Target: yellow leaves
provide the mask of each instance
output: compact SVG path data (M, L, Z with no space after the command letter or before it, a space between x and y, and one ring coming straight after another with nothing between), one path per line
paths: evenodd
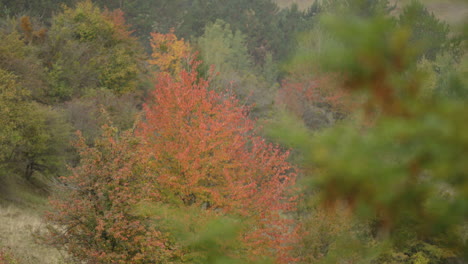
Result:
M167 72L174 76L178 75L184 67L184 65L188 65L189 56L191 52L189 44L185 43L184 39L178 40L173 30L167 34L155 33L151 33L152 39L151 38L152 55L152 59L149 60L149 64L157 66L158 70L162 72Z

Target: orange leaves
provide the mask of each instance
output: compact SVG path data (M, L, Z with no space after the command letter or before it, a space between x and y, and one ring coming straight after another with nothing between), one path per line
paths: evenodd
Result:
M283 152L276 146L267 143L255 134L253 121L247 118L246 111L235 98L207 90L210 82L198 77L195 63L190 72L182 69L176 78L167 73L160 74L151 101L144 106L145 121L139 123L137 135L142 138L142 153L150 153L154 156L152 165L160 193L168 195L160 198L162 202L208 209L225 214L241 215L247 218L251 226L242 239L247 251L240 254L253 254L250 256L270 256L285 264L290 260L286 249L296 238L293 223L283 216L295 208L288 190L295 180L294 170L287 161L288 153Z
M52 228L51 237L53 242L65 244L73 255L80 259L96 263L170 263L200 253L186 246L187 242L172 232L176 227L167 215L149 212L150 218L138 211L142 204L156 204L164 211L194 212L204 218L226 217L236 219L241 218L246 227L237 235L236 248L229 257L241 260L261 258L265 256L276 259L278 263L290 263L294 260L289 254L291 245L296 242L298 236L295 224L288 216L295 209L294 197L290 189L296 178L294 170L287 161L288 154L256 135L253 121L247 118L247 110L232 96L217 93L208 89L210 82L198 76L199 62L190 57L188 46L171 34L165 35L153 34L153 46L165 51L153 56L154 62L163 71L158 74L157 84L148 103L144 105L143 118L135 125L136 131L117 136L117 131L107 128L104 137L95 143L95 147L87 147L82 139L78 145L81 162L72 175L63 179L66 185L60 199L51 201L55 210L49 214L49 220L56 226L64 226L70 229L64 237L59 230ZM189 215L186 226L191 226L190 220L195 216ZM189 69L184 69L182 62L187 62Z
M103 13L104 17L105 17L110 21L111 21L115 31L114 36L114 38L122 40L135 39L130 35L134 32L130 30L130 26L126 23L124 16L124 12L120 9L116 9L112 11L106 10Z
M171 32L167 34L155 33L151 33L151 37L152 57L149 61L150 64L157 66L159 71L169 73L176 77L180 73L184 66L189 64L191 51L189 45L185 43L183 39L178 40L172 29Z

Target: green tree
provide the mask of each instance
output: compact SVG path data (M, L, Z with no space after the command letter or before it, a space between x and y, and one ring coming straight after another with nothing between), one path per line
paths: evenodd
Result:
M40 17L49 18L54 12L59 11L62 4L70 4L76 1L74 0L37 0L33 1L23 0L0 0L0 6L7 15L13 15L13 16L26 14Z
M293 56L298 44L298 35L305 32L312 30L315 25L320 13L323 12L323 8L316 0L307 10L303 11L299 10L297 5L293 4L291 7L280 10L277 16L276 23L279 30L272 41L272 48L271 52L275 54L275 59L282 62L287 61Z
M253 62L248 53L246 45L246 37L242 32L238 30L234 32L231 30L230 25L221 20L217 20L216 22L208 25L207 26L203 35L198 40L198 45L201 51L201 55L206 61L207 65L215 65L220 72L226 72L235 70L238 71L249 71L252 67Z
M216 73L211 84L211 88L220 92L225 92L227 90L241 100L242 104L253 105L252 114L255 116L266 116L271 109L273 104L276 87L274 82L268 82L259 69L254 64L253 60L248 52L246 44L246 36L239 31L232 31L230 25L218 19L215 23L207 25L205 29L205 33L198 39L197 46L207 68L213 66ZM270 79L275 79L275 72L270 72ZM273 65L265 65L265 67L270 67ZM268 64L274 64L271 60Z
M449 51L450 47L450 44L454 44L449 36L449 25L446 23L436 18L434 14L429 12L425 6L421 2L414 0L409 5L405 6L399 17L399 23L401 27L408 27L411 31L411 41L414 45L418 45L422 52L421 52L420 57L424 56L426 59L435 60L437 55L444 50ZM456 46L451 48L455 50Z
M47 175L62 173L64 169L66 158L64 147L69 139L70 129L61 114L52 108L31 101L29 92L16 82L16 76L4 70L0 70L0 83L1 87L0 96L1 105L0 110L1 115L0 144L2 148L0 156L0 161L2 168L2 173L12 173L23 175L27 180L32 177L34 172L41 172Z
M16 80L22 87L30 91L31 95L34 99L42 102L45 101L44 94L47 89L47 82L46 75L40 60L36 53L37 50L35 45L45 40L45 29L40 27L28 17L25 16L20 18L11 18L2 20L3 25L0 29L0 68L10 72L19 77Z
M49 79L52 87L49 91L49 96L61 101L70 99L75 96L83 95L86 90L101 88L109 89L117 94L122 94L136 89L140 83L142 68L141 61L143 57L137 41L131 35L123 19L123 15L120 11L110 12L103 12L96 6L89 1L77 3L75 9L65 7L63 12L53 17L48 39L41 55L48 70Z
M217 19L221 19L228 23L234 31L238 30L242 32L246 35L246 44L255 64L262 64L265 60L267 53L272 51L272 39L278 36L278 31L275 20L279 9L276 4L269 0L257 0L253 1L247 0L232 1L216 0L195 0L190 5L180 27L176 27L176 34L187 39L191 36L198 37L203 34L206 25L210 23L214 23Z
M42 104L48 101L44 94L47 89L47 83L46 76L39 59L36 55L38 47L45 39L45 29L40 27L27 16L3 20L3 26L0 30L0 66L2 91L1 96L2 106L0 107L2 114L1 142L2 148L1 160L2 174L20 175L29 180L36 172L48 176L56 175L64 172L66 161L69 157L67 148L71 128L68 124L61 110Z
M337 13L344 12L344 13L351 12L356 15L362 17L372 17L376 15L386 15L396 7L391 5L389 0L326 0L322 1L321 5L323 9L329 12Z
M136 34L150 51L150 46L148 41L148 37L151 32L159 32L165 34L170 32L171 28L178 28L184 21L184 17L191 9L193 0L155 0L151 1L145 0L115 1L111 0L96 0L94 2L104 8L112 9L120 9L124 11L128 20Z
M25 126L28 120L27 116L28 110L28 105L22 105L29 93L23 89L20 89L16 81L16 76L4 70L0 70L0 83L1 91L0 95L1 105L0 109L2 118L1 117L0 144L2 149L0 158L2 165L12 159L17 145L21 144L22 137L20 128Z

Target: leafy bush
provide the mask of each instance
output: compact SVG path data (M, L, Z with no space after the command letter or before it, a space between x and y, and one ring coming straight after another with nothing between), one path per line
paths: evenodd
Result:
M145 217L138 216L134 211L138 203L152 196L147 191L151 179L147 166L147 156L138 149L139 142L129 132L117 137L113 128L107 127L102 138L96 140L95 147L87 147L84 138L80 137L76 145L81 158L80 166L73 170L71 176L61 178L63 183L55 197L50 202L55 209L47 214L46 218L50 224L49 229L45 242L50 243L58 247L65 247L70 254L80 261L84 260L96 263L145 263L168 262L172 259L177 249L173 249L167 235L156 228L152 228Z

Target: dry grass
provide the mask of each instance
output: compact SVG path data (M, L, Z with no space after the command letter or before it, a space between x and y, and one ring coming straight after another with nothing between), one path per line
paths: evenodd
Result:
M67 263L65 259L65 255L54 248L36 243L33 233L44 229L44 223L42 222L40 214L33 209L29 208L22 208L12 205L0 207L0 248L5 248L15 256L21 264L52 264Z
M41 217L44 211L47 210L47 198L46 200L48 186L42 178L35 178L31 181L26 181L21 177L10 175L0 175L0 252L4 251L8 255L13 255L19 262L11 262L11 264L55 264L70 263L65 260L65 255L56 249L49 246L37 243L34 234L41 231L45 231L45 225ZM3 264L1 258L0 256L0 263Z

